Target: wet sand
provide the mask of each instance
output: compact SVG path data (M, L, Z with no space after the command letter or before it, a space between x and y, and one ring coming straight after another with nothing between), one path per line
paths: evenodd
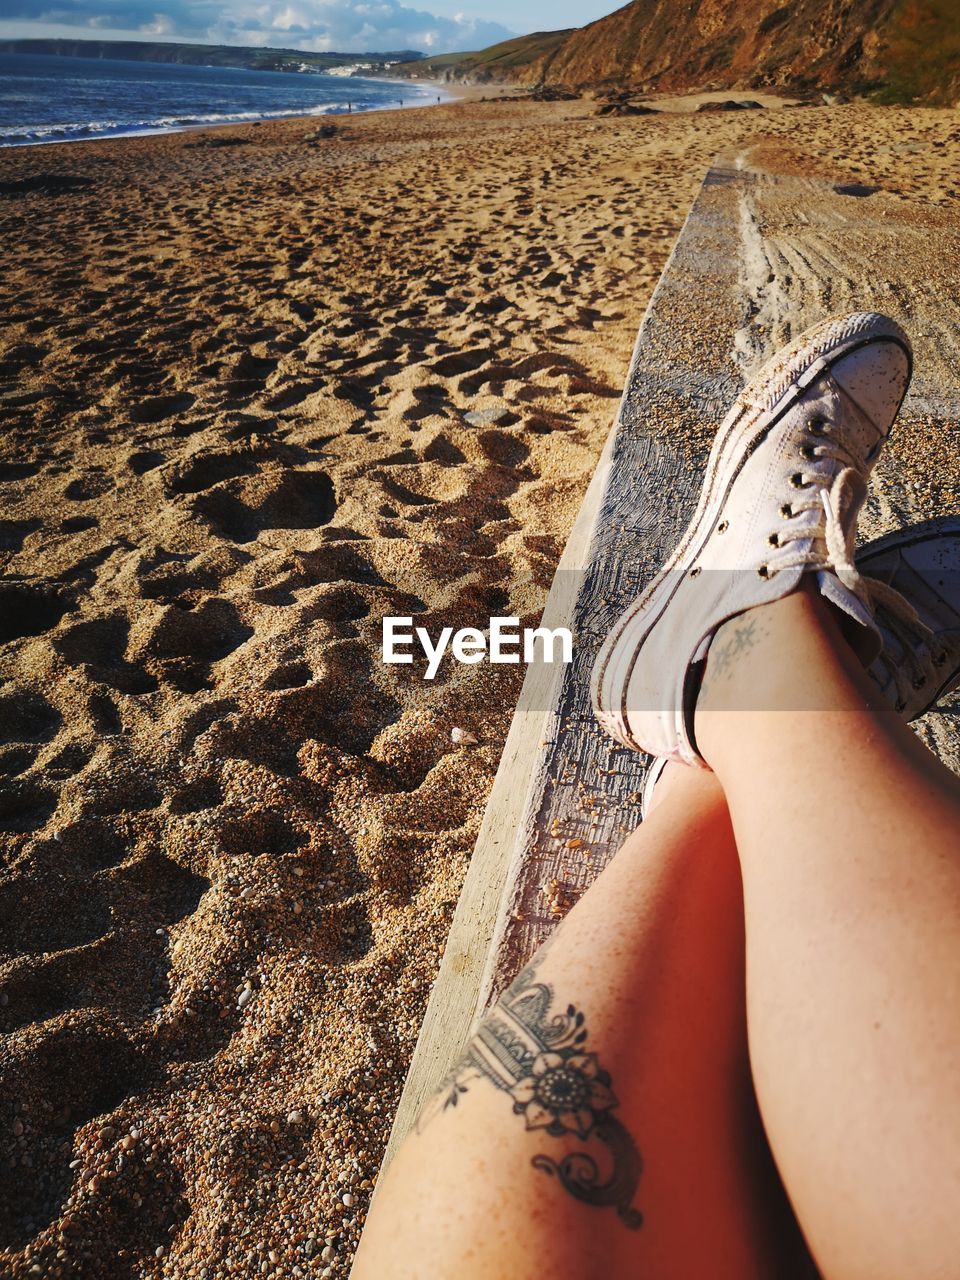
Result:
M706 167L717 151L746 150L753 162L880 187L909 202L952 206L960 196L960 115L951 111L821 107L597 118L595 103L480 99L338 120L335 137L307 141L317 121L296 120L183 135L0 151L0 233L3 237L0 476L0 823L4 855L0 915L0 1273L14 1277L345 1276L519 687L513 668L443 668L435 681L379 661L383 614L412 614L433 630L511 613L533 622L612 419L642 312Z

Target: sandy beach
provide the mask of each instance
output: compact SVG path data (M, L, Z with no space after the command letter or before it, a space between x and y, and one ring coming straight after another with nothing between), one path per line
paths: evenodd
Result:
M616 409L638 324L707 165L717 153L744 152L753 164L879 187L914 205L960 205L960 112L844 105L700 113L674 98L659 115L599 117L597 101L533 102L474 93L453 104L337 119L334 136L315 138L316 119L0 152L1 330L0 344L0 844L0 1275L7 1277L346 1277L520 684L517 668L444 668L434 681L380 661L382 616L416 613L429 627L479 625L498 612L534 622Z

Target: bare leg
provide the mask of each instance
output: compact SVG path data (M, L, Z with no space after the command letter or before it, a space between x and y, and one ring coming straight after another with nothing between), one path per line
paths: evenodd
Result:
M496 1083L467 1065L398 1154L378 1193L355 1263L354 1280L421 1276L537 1278L642 1276L651 1280L768 1280L796 1275L793 1259L802 1250L759 1129L746 1061L741 890L736 855L722 792L711 774L678 768L660 803L558 929L550 944L504 997L487 1026L487 1048L539 1042L548 1054L519 1073L505 1068ZM558 1162L579 1151L595 1159L600 1184L619 1174L617 1193L596 1192L590 1205L566 1189ZM549 1133L544 1090L555 1101L572 1076L549 1074L571 1042L576 1051L563 1068L574 1068L566 1133ZM577 1087L588 1079L593 1107L576 1115Z
M956 1275L960 1250L960 802L957 782L886 707L875 703L872 687L841 637L823 600L805 591L736 618L719 632L712 646L695 719L698 745L721 781L728 801L742 866L747 940L748 1023L754 1078L768 1136L798 1218L822 1270L830 1280L923 1280Z

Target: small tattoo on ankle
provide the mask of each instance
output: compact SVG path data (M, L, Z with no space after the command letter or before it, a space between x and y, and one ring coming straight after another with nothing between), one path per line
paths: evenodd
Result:
M557 1179L568 1193L589 1206L614 1208L622 1222L630 1229L640 1229L644 1218L632 1203L642 1170L642 1161L631 1135L611 1111L618 1106L609 1073L600 1067L596 1054L586 1051L585 1015L569 1004L564 1012L551 1013L555 995L551 986L537 981L534 965L523 970L479 1028L459 1063L450 1071L415 1125L417 1133L436 1115L456 1106L472 1081L485 1078L512 1097L514 1114L523 1117L528 1131L539 1130L552 1137L574 1136L583 1142L598 1142L608 1149L601 1162L610 1170L602 1181L601 1164L587 1150L575 1150L557 1159L543 1153L533 1156L532 1166Z
M756 619L748 614L736 618L722 628L722 633L718 635L710 646L704 675L698 696L703 699L715 683L727 676L740 660L756 646L763 637Z

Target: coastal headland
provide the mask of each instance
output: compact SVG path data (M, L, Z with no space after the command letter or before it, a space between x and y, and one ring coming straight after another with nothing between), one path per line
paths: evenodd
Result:
M507 614L532 627L616 409L638 324L706 167L718 152L740 151L753 163L884 191L932 218L960 205L960 114L951 109L811 105L696 111L699 100L647 101L654 114L630 114L588 98L542 102L474 90L471 100L337 119L330 130L306 119L0 152L3 335L0 350L0 557L0 757L5 878L0 890L0 1027L6 1034L0 1094L0 1272L11 1277L346 1276L523 673L520 666L444 665L433 680L381 660L383 616L404 616L433 631Z

